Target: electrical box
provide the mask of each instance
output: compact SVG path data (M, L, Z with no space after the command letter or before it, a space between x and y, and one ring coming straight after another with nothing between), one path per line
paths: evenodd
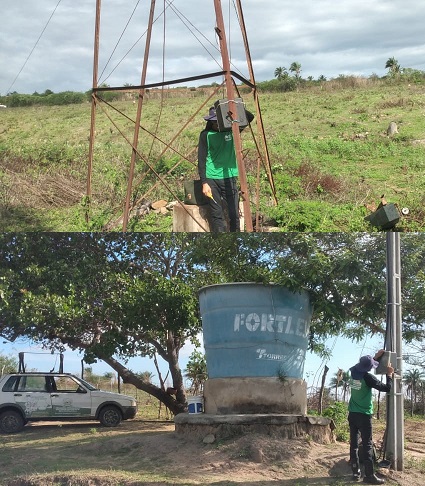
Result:
M218 126L220 132L225 131L232 131L232 123L238 123L239 128L244 128L248 125L248 121L243 100L240 98L235 98L234 102L236 109L236 113L230 112L229 107L229 103L226 97L215 102L214 105L216 111Z
M396 364L397 356L395 352L387 351L385 351L378 361L379 361L379 365L378 366L375 370L375 374L380 374L382 375L387 373L387 368L390 363L393 368L396 369Z

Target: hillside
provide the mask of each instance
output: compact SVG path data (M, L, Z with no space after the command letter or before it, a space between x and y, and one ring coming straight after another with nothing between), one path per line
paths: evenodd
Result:
M261 231L271 227L278 231L376 231L364 218L377 208L381 196L401 208L408 208L408 214L402 217L396 228L402 231L422 231L425 227L423 176L425 165L424 84L394 84L358 78L350 78L340 81L336 80L291 92L260 94L260 103L278 202L274 206L264 169L257 180L257 161L254 138L247 129L242 135L253 213L257 210L256 187L259 193L258 208L262 222ZM119 230L127 188L136 105L131 95L127 101L98 104L93 168L91 178L93 195L89 213L86 198L91 104L87 103L59 106L43 106L2 109L0 113L0 180L2 187L0 198L0 214L3 231L54 231ZM177 97L170 90L162 101L155 93L147 94L143 109L142 126L131 201L149 209L152 202L163 199L168 203L184 197L183 180L197 178L196 149L199 133L205 125L202 117L206 108L195 114L208 98L208 92L188 90L183 97L180 89ZM162 213L139 211L142 216L132 219L129 229L137 231L172 231L172 209L164 209ZM248 109L255 112L252 96L245 94L244 99ZM396 122L397 133L386 135L390 122ZM257 137L256 126L253 122L253 134Z

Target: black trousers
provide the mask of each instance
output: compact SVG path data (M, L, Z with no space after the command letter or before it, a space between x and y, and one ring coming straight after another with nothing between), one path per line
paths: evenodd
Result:
M236 178L228 178L224 179L206 179L211 189L214 200L210 199L209 202L211 217L211 232L225 232L229 231L234 232L240 231L239 206L238 190ZM223 203L227 209L229 220L229 229L228 227L225 215Z
M374 474L373 450L372 429L372 416L361 413L353 412L349 412L348 419L350 431L350 463L353 471L359 470L359 458L358 454L359 446L359 436L361 436L363 447L363 458L365 470L365 476L370 476Z

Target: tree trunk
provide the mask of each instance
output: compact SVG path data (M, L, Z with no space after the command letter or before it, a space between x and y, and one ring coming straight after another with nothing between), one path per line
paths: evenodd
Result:
M98 356L104 361L121 376L123 383L128 383L133 385L137 388L153 396L166 405L173 414L176 415L187 411L187 405L184 390L177 394L175 398L164 390L148 382L144 381L116 360L110 357Z
M322 381L319 396L319 415L321 415L323 410L323 395L325 384L326 376L329 370L329 369L325 364L324 372L322 377Z
M173 388L177 390L175 397L175 400L179 403L184 404L185 408L187 406L182 374L180 369L178 351L180 348L179 343L175 341L173 332L169 330L167 334L167 355L169 359L168 363L172 378Z

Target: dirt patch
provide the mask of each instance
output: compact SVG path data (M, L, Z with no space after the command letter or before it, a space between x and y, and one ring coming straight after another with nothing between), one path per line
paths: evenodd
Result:
M85 185L66 170L62 169L62 173L57 169L54 174L46 173L40 173L36 175L29 172L22 172L14 168L10 168L0 164L0 168L4 173L2 182L4 186L4 193L0 202L7 207L22 206L39 209L69 207L79 203L85 195Z
M115 429L100 428L97 423L59 424L40 423L29 426L22 433L15 436L2 436L5 440L1 447L0 470L0 484L10 486L51 486L55 485L92 486L181 485L209 485L213 486L236 485L269 486L276 484L285 486L294 485L338 485L353 484L348 463L348 443L317 444L308 439L285 439L254 433L206 444L200 439L188 439L175 433L173 423L144 422L135 420L123 424ZM400 472L384 469L378 470L390 485L409 486L423 484L424 462L425 422L405 422L405 472ZM379 431L375 436L378 443L381 437Z

